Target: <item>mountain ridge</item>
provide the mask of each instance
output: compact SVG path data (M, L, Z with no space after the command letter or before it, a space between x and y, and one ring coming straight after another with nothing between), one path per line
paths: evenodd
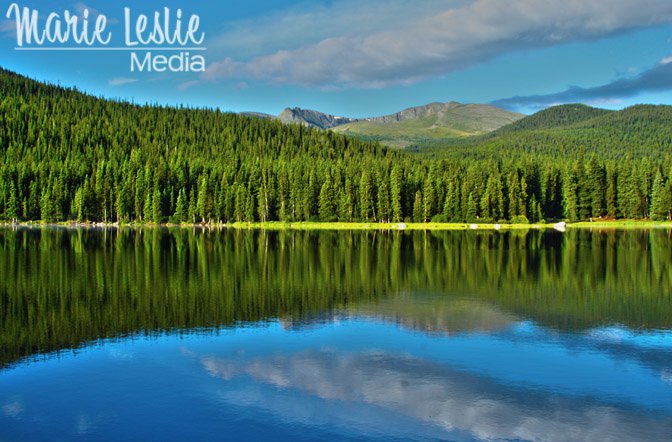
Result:
M253 112L244 112L243 115L261 118L277 119L285 124L296 124L344 133L372 141L376 141L396 147L405 147L415 144L421 144L427 140L446 140L484 134L491 132L525 117L524 115L509 111L485 104L464 104L453 101L446 102L434 102L423 105L406 108L398 112L380 116L361 118L354 118L329 114L315 110L296 107L286 108L277 116Z
M304 126L316 127L322 129L330 129L342 125L354 122L360 121L359 119L337 116L324 113L319 111L296 107L292 108L286 108L276 117L282 122L286 124L296 123L306 125Z

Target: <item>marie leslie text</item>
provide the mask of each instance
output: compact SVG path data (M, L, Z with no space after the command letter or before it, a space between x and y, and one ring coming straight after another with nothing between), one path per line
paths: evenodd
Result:
M127 6L123 11L123 39L116 39L111 25L119 22L115 19L110 20L105 14L86 8L76 14L68 11L43 13L38 10L13 3L8 8L6 18L14 21L16 26L16 50L125 50L130 52L130 71L135 72L169 71L176 72L204 72L206 65L204 50L205 33L200 30L200 17L196 14L187 15L180 9L173 11L167 7L149 14L140 13L136 14Z

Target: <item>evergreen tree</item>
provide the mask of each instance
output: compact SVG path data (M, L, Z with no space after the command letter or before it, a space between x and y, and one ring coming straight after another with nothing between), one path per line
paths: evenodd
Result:
M160 189L157 187L154 191L152 196L151 207L151 221L155 223L159 223L163 222L162 197Z
M461 217L460 214L461 213L459 199L458 186L451 180L448 184L447 188L443 211L443 214L447 222L455 221L459 221Z
M147 191L145 198L145 202L143 206L144 220L147 222L154 222L153 201L154 192Z
M197 200L197 207L198 215L202 223L210 222L212 216L213 206L213 201L208 179L207 175L204 174L199 181L198 193Z
M543 220L543 216L541 206L539 202L537 201L535 196L533 194L530 204L529 221L534 223L539 222Z
M219 187L215 204L215 210L217 218L221 222L228 222L227 209L227 197L229 188L229 184L227 180L225 175L222 175L222 178L219 184ZM184 219L184 216L180 217Z
M9 195L6 212L9 220L15 221L18 219L19 209L19 205L18 198L15 185L11 180L9 188Z
M508 204L509 202L507 213L509 219L513 219L521 215L521 210L520 183L517 171L512 171L509 175L507 184L508 192Z
M290 211L291 204L289 188L289 181L286 175L282 174L278 180L278 219L284 222L291 221L291 209Z
M175 209L173 216L174 222L179 223L186 222L188 219L188 210L186 202L186 193L184 189L180 189L177 199Z
M413 207L413 222L424 222L424 209L423 196L421 191L416 191L415 195Z
M402 174L400 166L396 165L392 168L390 180L390 194L392 213L392 218L394 222L399 222L403 220L403 210L402 201L403 183Z
M236 189L235 200L235 204L234 217L236 222L243 222L245 219L246 194L246 189L242 184L238 184Z
M467 222L474 222L478 221L478 209L476 201L474 197L473 193L469 193L467 204L467 210L466 217Z
M336 220L336 211L333 187L331 178L328 174L321 188L319 198L319 216L321 221L326 222L330 222Z
M654 220L660 221L672 219L672 190L669 184L663 176L660 170L658 170L654 179L653 184L651 199L650 217Z
M607 211L606 205L607 187L607 182L606 171L602 165L593 157L588 164L588 187L590 195L591 217L598 218L606 215Z
M484 220L492 220L497 218L494 215L493 201L491 189L487 186L486 189L481 199L480 205L480 209L482 216Z
M522 177L520 181L519 200L518 198L519 207L518 212L519 216L526 217L528 216L528 212L527 208L529 199L528 188L526 177Z
M198 214L197 203L196 193L194 187L192 187L190 193L188 201L188 217L190 221L194 224L196 224Z
M116 199L116 211L118 220L123 222L128 221L132 219L132 213L131 186L128 178L119 185L119 189L117 191L118 196Z
M253 190L249 188L245 188L245 211L244 213L245 217L245 221L249 222L253 222L256 220L255 217L256 210L255 201Z
M142 221L145 213L144 208L146 198L145 191L146 193L145 184L144 172L141 168L136 175L135 184L135 192L134 203L135 213L138 220Z
M341 194L339 205L339 219L343 221L349 222L353 221L355 211L354 206L354 192L352 184L350 178L346 178L345 184L345 188Z
M629 172L619 175L623 176L622 191L619 193L622 213L625 218L632 219L642 218L645 214L643 201L645 196L642 193L639 178L639 172L636 166L625 167L629 168Z
M305 192L303 202L303 216L305 220L313 220L318 214L318 198L320 187L315 171L311 168L308 185L305 189Z
M264 171L262 178L262 183L258 195L258 205L257 203L259 217L260 221L265 222L270 221L274 216L275 192L274 180L268 171Z
M570 221L575 221L579 219L578 205L579 207L578 198L578 184L577 186L578 177L573 169L569 169L565 172L565 176L563 180L562 194L563 200L563 209L564 217Z
M480 207L481 217L488 220L495 221L501 219L504 215L504 202L501 181L499 175L493 175L488 178L485 190L481 198Z
M48 223L54 222L56 219L55 215L55 211L53 199L50 191L48 186L42 193L40 200L40 216L42 220Z
M377 214L379 222L390 222L392 218L392 210L390 200L390 186L387 180L387 177L380 174L378 182L378 194L377 201L378 207Z
M592 211L591 204L592 201L591 190L587 182L581 182L580 179L577 183L578 190L577 203L577 208L578 218L583 220L591 218Z
M362 221L366 222L374 219L373 209L374 205L373 202L372 185L370 176L368 172L364 171L361 176L359 188L360 212L360 217Z
M605 203L607 216L611 218L615 218L619 215L618 212L617 179L616 173L614 169L607 169L607 185L605 195Z
M79 187L76 192L73 201L73 205L72 212L76 214L76 219L80 222L85 221L85 204L84 189L83 187Z
M436 195L436 191L432 175L430 174L425 181L425 184L423 190L423 221L426 222L430 221L434 214L435 201Z

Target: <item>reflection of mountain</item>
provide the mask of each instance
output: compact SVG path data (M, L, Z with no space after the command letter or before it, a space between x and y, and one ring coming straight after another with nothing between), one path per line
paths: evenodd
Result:
M450 296L405 294L383 298L377 303L349 305L348 311L352 314L378 318L387 321L396 323L406 328L422 332L451 334L465 332L489 332L502 330L516 322L516 317L499 309L495 306L477 299L469 298L458 298Z
M360 403L391 410L440 427L450 432L466 432L479 439L544 440L548 441L629 440L667 441L672 433L672 420L656 418L642 410L617 408L585 398L571 398L540 390L518 389L498 384L488 379L423 360L380 353L340 353L332 351L310 352L262 357L245 360L230 360L207 357L202 359L203 367L212 375L228 381L241 376L247 377L254 383L298 391L309 397L346 403ZM291 419L296 410L301 409L300 398L287 402L271 402L267 396L253 398L261 393L257 388L249 388L242 393L247 402L283 415L285 419Z
M332 312L323 312L303 317L294 317L288 316L280 318L280 322L284 329L295 331L318 328L326 324L354 317L373 318L396 324L410 330L433 334L450 334L474 332L493 332L500 331L517 322L517 318L486 302L473 298L466 298L442 295L429 295L406 293L382 297L376 302L366 302L360 303L355 300L349 303L343 309L339 308Z

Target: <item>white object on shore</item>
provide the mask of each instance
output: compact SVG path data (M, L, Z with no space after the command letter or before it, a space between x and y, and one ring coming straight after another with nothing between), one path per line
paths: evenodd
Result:
M495 230L499 230L501 229L501 225L499 224L495 224L494 227Z
M554 225L554 229L561 232L565 232L566 230L566 223L564 222L559 222L555 224Z
M474 230L478 229L478 225L476 224L471 224L470 227L470 229Z
M406 225L405 223L398 223L398 229L401 230L405 230L407 226Z

